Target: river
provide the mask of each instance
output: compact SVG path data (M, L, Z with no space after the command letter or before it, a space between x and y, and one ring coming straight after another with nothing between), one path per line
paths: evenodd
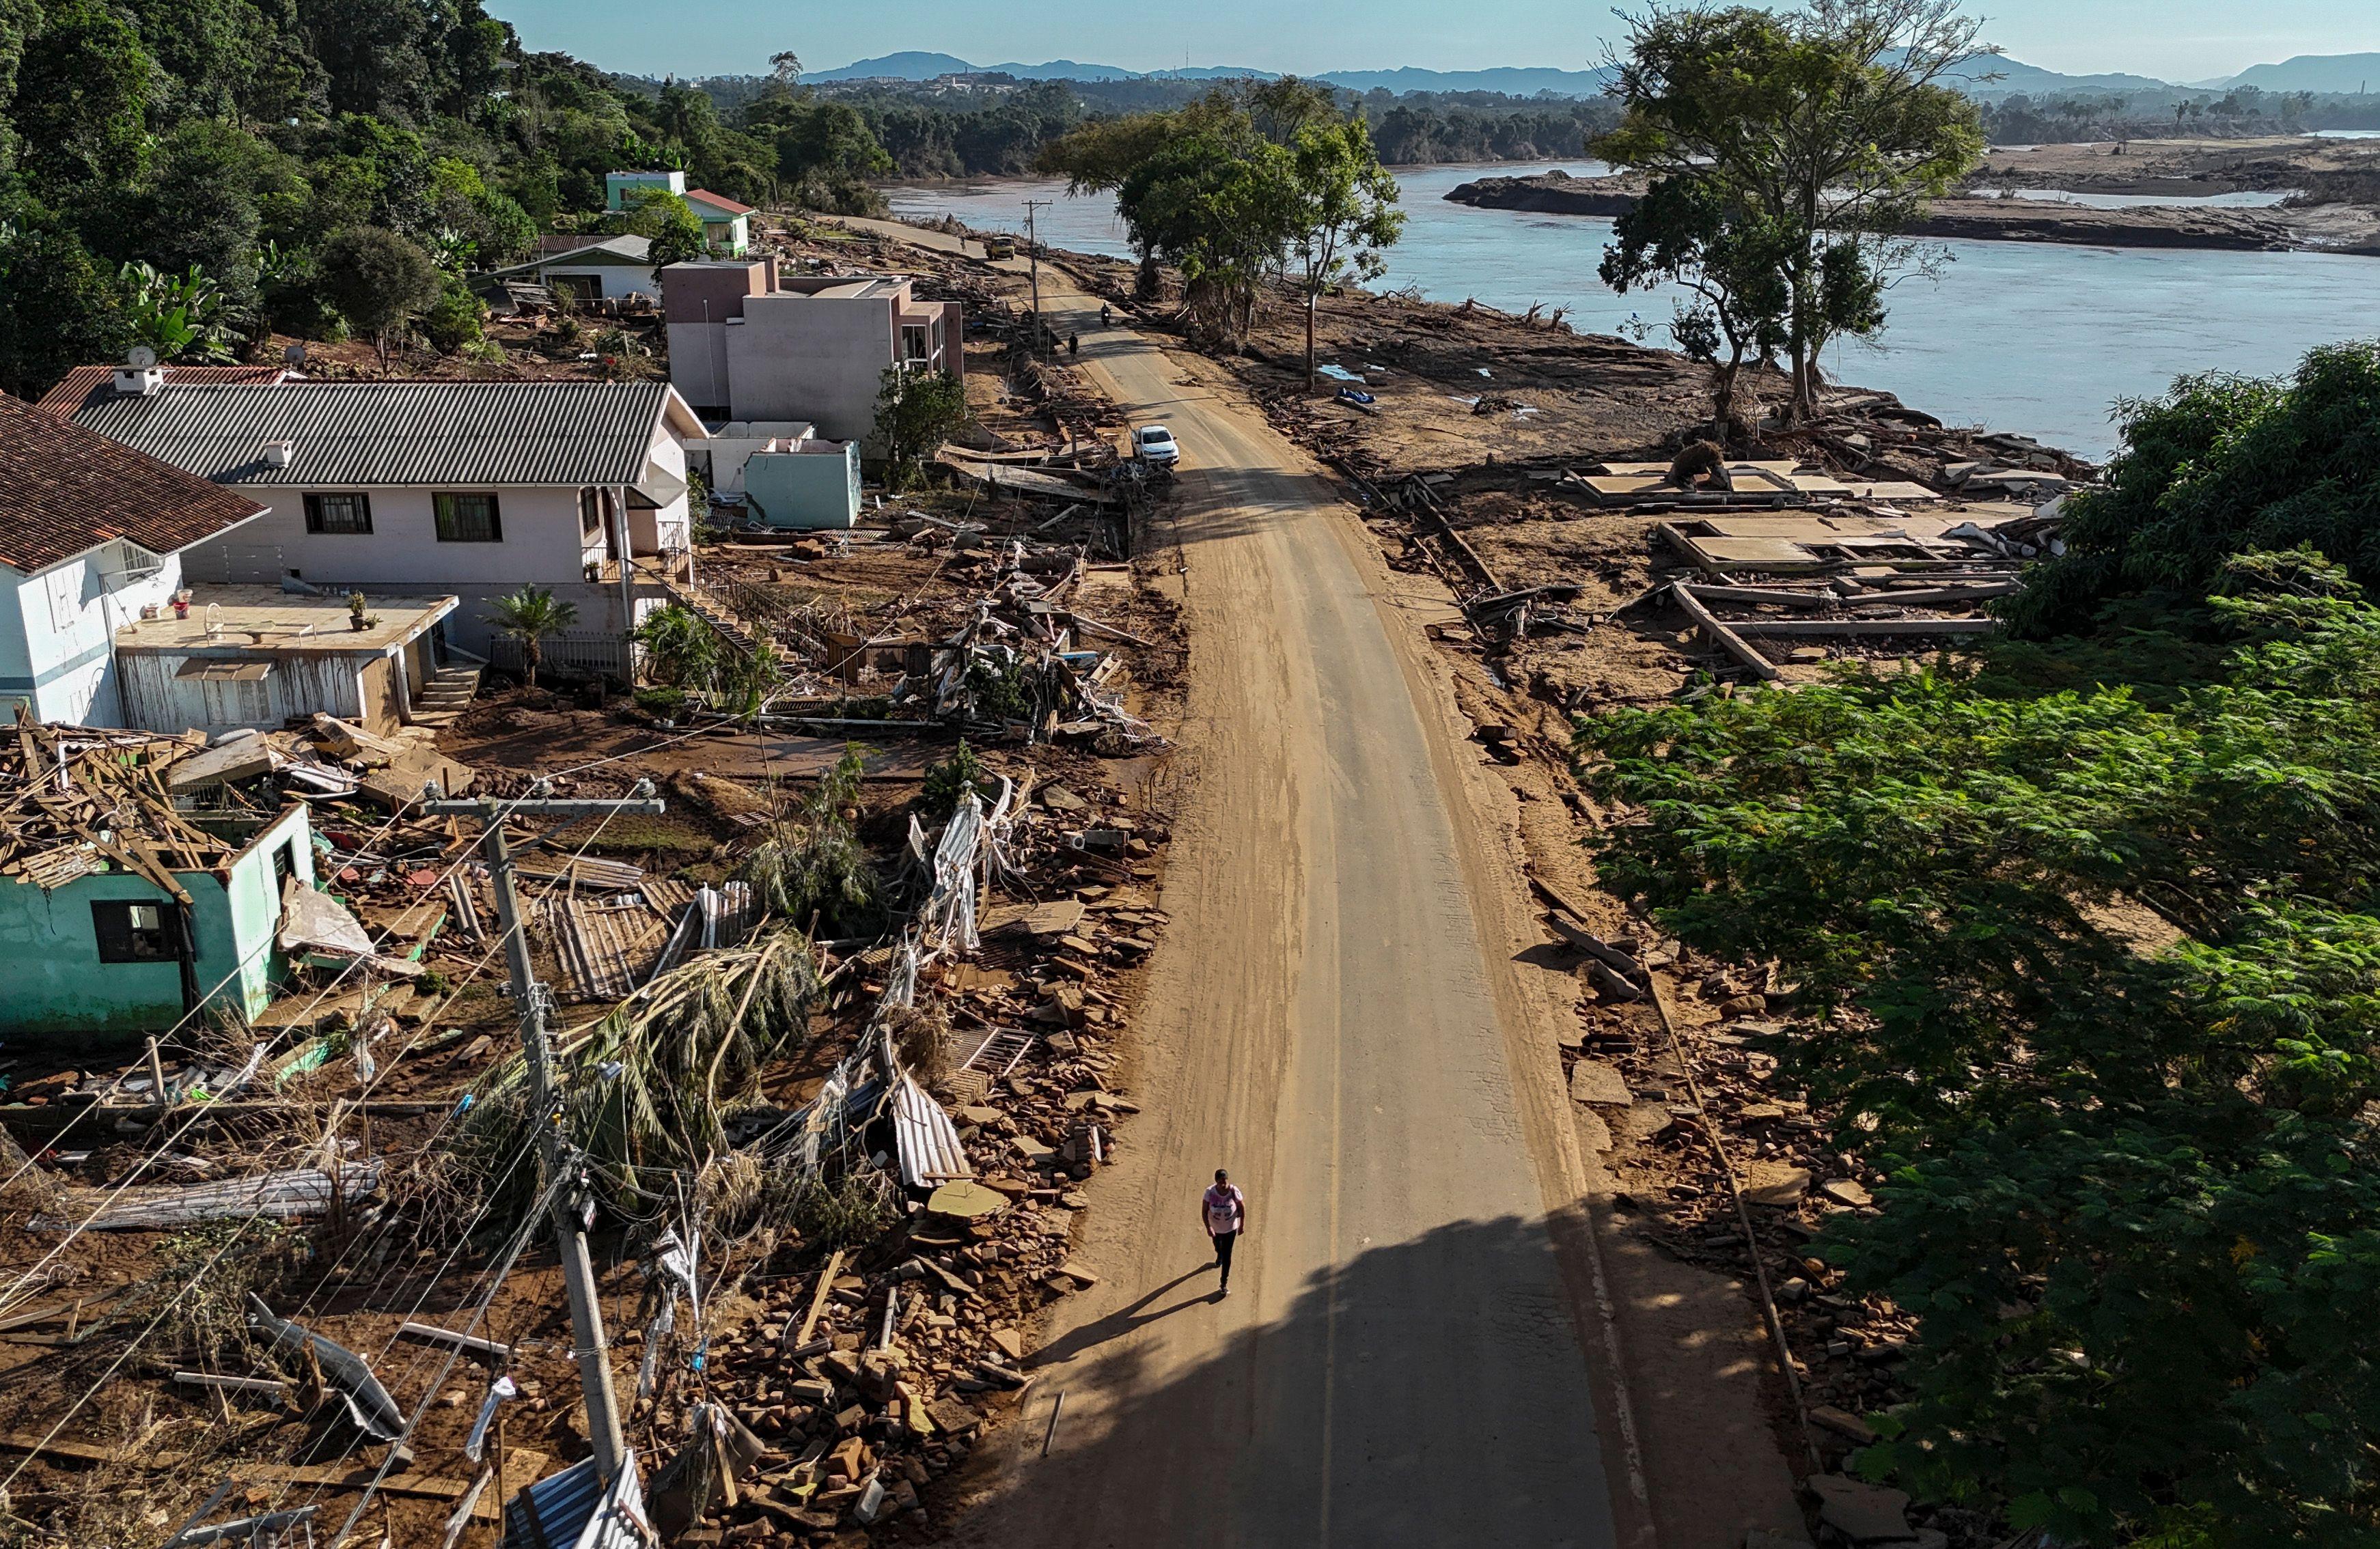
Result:
M2324 254L2103 248L2064 245L1959 241L1944 244L1952 259L1937 278L1904 277L1890 293L1890 320L1880 343L1841 345L1828 363L1837 380L1895 392L1904 402L1951 421L2025 433L2091 457L2106 456L2117 439L2109 412L2119 399L2159 393L2179 375L2209 371L2268 374L2287 370L2313 345L2374 331L2373 304L2380 290L2380 259ZM1426 298L1457 303L1467 297L1517 312L1535 303L1562 307L1581 332L1621 333L1633 319L1665 324L1671 311L1666 296L1613 295L1596 275L1611 224L1604 219L1475 209L1443 200L1448 188L1480 175L1524 175L1559 164L1580 175L1604 170L1591 162L1415 168L1397 173L1409 222L1380 285L1415 287ZM892 188L887 191L896 214L932 217L951 212L977 228L1023 231L1026 200L1053 201L1036 215L1042 240L1062 248L1126 258L1131 255L1111 198L1066 199L1062 182L1010 181Z

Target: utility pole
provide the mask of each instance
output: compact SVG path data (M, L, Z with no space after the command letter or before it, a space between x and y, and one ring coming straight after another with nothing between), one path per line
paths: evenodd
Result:
M1026 204L1029 267L1031 277L1032 310L1032 354L1038 358L1040 353L1042 325L1038 283L1038 241L1036 235L1036 210L1049 206L1054 201L1028 200Z
M554 1087L546 1019L551 992L536 980L521 918L504 821L511 817L606 817L619 813L659 815L665 809L647 780L625 800L528 799L501 803L492 798L441 800L433 785L421 806L426 813L479 817L483 825L481 851L492 874L525 1059L532 1111L539 1116L543 1183L549 1184L571 1165L559 1123L560 1097ZM608 1355L607 1342L579 1204L573 1190L554 1191L551 1206L596 1467L606 1485L617 1475L626 1451Z

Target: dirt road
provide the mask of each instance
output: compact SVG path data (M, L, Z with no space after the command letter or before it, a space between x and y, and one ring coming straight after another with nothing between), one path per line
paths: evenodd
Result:
M1485 861L1465 848L1451 720L1431 708L1392 597L1360 565L1355 530L1314 467L1255 414L1181 381L1186 367L1060 292L1045 267L1044 290L1136 422L1163 419L1185 448L1178 533L1195 651L1185 741L1197 759L1163 901L1172 915L1134 1047L1149 1110L1135 1122L1120 1161L1098 1179L1081 1259L1103 1278L1071 1302L1038 1353L1026 1422L969 1536L1015 1545L1506 1544L1602 1546L1638 1543L1622 1448L1589 1354L1598 1337L1548 1204L1576 1200L1575 1168L1541 1162L1561 1149L1566 1119L1514 1065L1552 1052L1515 1036L1503 926L1475 908ZM1195 1212L1200 1188L1220 1165L1247 1190L1252 1216L1230 1300L1220 1301ZM1036 1455L1050 1408L1062 1391L1063 1413L1048 1459Z

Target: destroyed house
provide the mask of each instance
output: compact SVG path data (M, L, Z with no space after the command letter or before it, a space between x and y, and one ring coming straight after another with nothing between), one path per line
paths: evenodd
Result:
M78 723L126 722L113 640L116 627L145 611L163 611L181 588L187 552L253 522L265 509L261 503L14 398L0 393L0 702L24 706L39 720ZM158 369L129 368L116 375L141 381Z
M627 235L577 242L568 247L543 252L528 261L471 277L471 288L500 310L511 310L517 303L512 288L520 285L543 286L553 292L566 292L575 302L585 304L640 296L658 299L659 290L649 258L650 238Z
M577 634L615 642L692 572L684 441L701 432L700 422L668 383L575 381L362 381L172 386L111 395L84 405L77 420L110 438L263 502L266 514L243 529L193 551L187 566L194 581L270 586L292 579L332 596L363 589L374 599L455 597L457 604L432 633L432 654L442 660L449 646L483 656L492 649L490 604L527 585L546 587L578 609Z
M9 963L8 993L0 998L0 1034L130 1036L169 1029L197 1007L219 1007L244 1019L263 1010L286 971L275 938L290 881L310 887L313 872L309 811L302 802L260 811L201 814L178 810L167 784L176 762L199 756L194 742L146 733L41 726L28 720L0 736L0 783L15 817L0 838L0 960Z

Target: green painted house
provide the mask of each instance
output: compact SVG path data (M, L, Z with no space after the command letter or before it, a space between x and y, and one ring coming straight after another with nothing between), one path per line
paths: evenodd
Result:
M263 1010L287 966L276 944L284 877L313 878L310 829L306 805L297 803L227 845L229 859L211 869L169 871L186 902L149 877L115 865L44 887L21 876L0 877L0 962L7 964L6 994L0 994L0 1035L60 1035L128 1040L173 1027L193 1005L220 1006L246 1017Z

